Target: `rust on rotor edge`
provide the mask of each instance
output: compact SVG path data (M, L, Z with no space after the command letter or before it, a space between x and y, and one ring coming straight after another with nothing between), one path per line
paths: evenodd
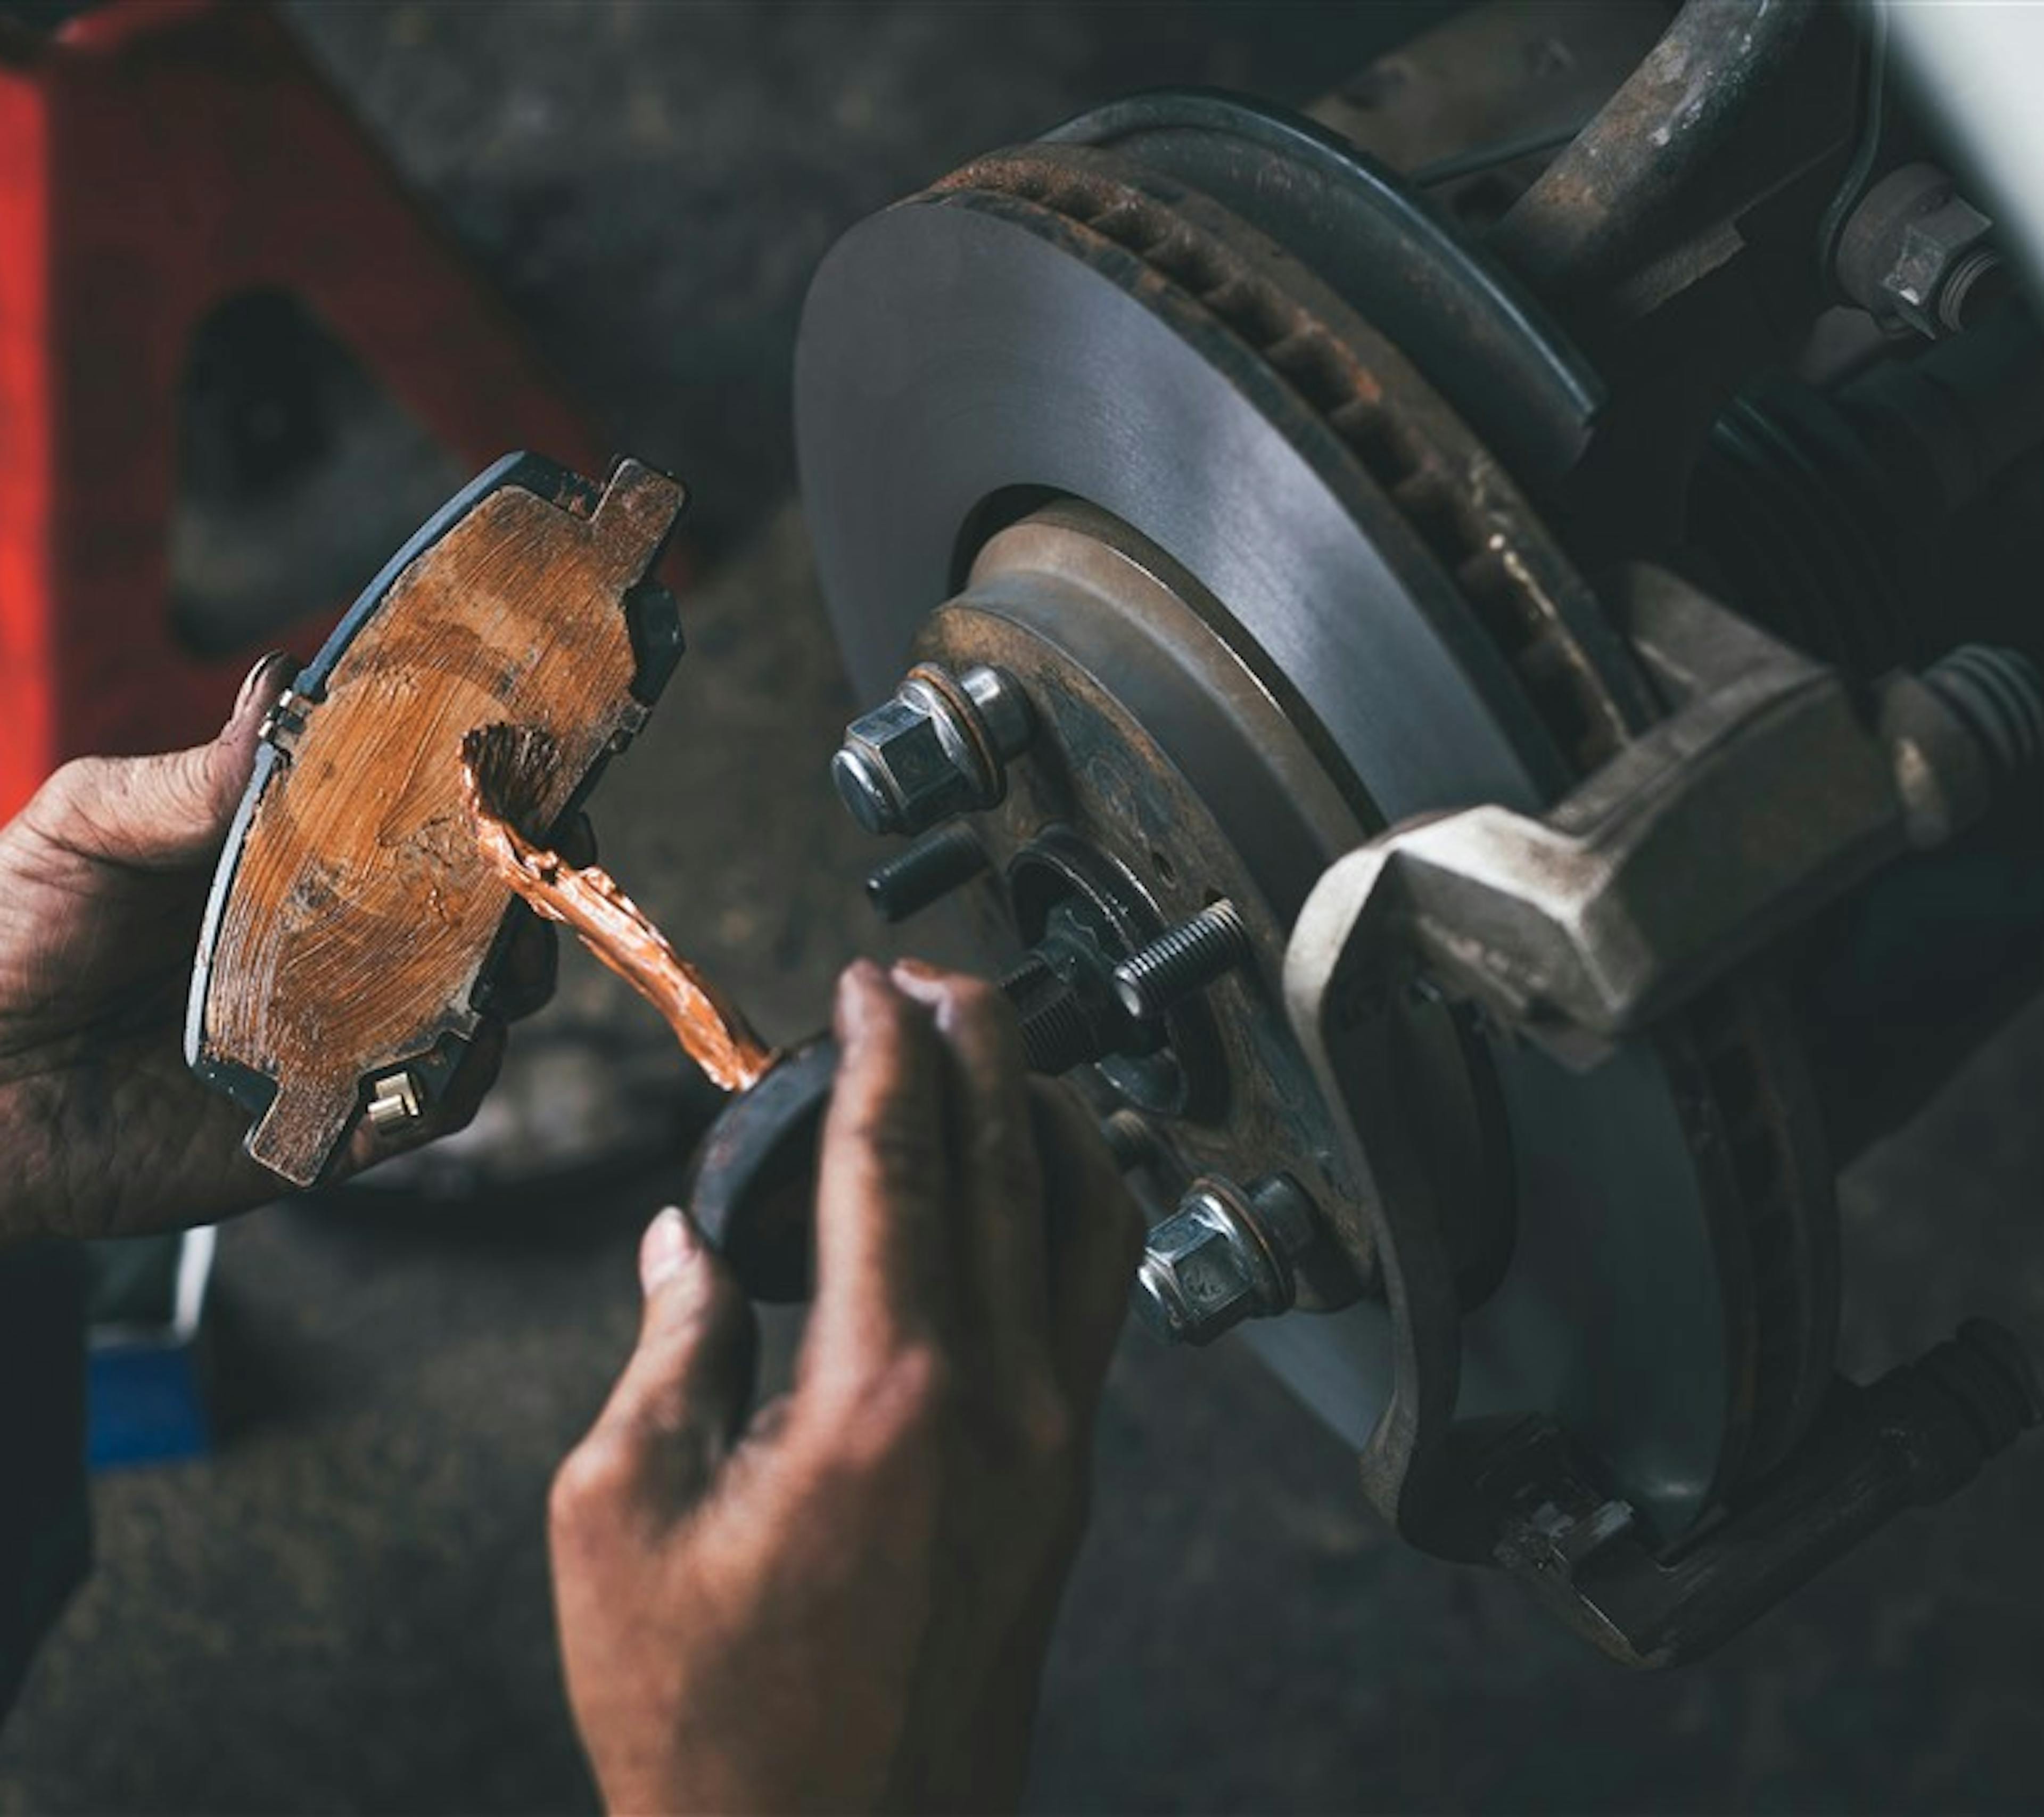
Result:
M1168 287L1201 307L1245 344L1343 444L1449 574L1519 681L1573 771L1590 770L1612 755L1629 734L1624 714L1558 609L1556 597L1565 579L1551 554L1525 534L1528 516L1505 477L1472 439L1452 449L1413 418L1353 347L1219 235L1202 230L1185 212L1203 200L1149 173L1109 167L1106 155L1078 147L1037 147L978 159L935 186L932 195L979 190L1023 198L1133 255Z
M1205 313L1247 347L1338 437L1443 568L1506 663L1573 774L1579 778L1612 757L1639 729L1558 609L1571 570L1543 534L1525 535L1531 517L1515 489L1456 418L1414 377L1418 399L1396 395L1345 340L1220 234L1188 215L1232 219L1215 203L1132 163L1088 148L1037 145L992 154L961 167L925 194L933 202L983 196L1043 211L1082 243L1133 257L1147 286ZM1777 1464L1818 1410L1830 1358L1816 1356L1836 1281L1805 1277L1810 1221L1831 1218L1831 1176L1800 1089L1762 1001L1735 978L1716 985L1654 1041L1669 1071L1707 1201L1738 1235L1740 1254L1727 1260L1748 1286L1751 1323L1744 1339L1727 1334L1731 1425L1746 1437L1730 1449L1716 1488L1722 1496ZM1806 1340L1808 1318L1820 1334L1815 1346Z
M743 1015L697 969L680 957L656 926L600 867L576 867L520 830L555 774L559 754L556 740L538 726L499 724L470 731L461 743L464 800L482 852L494 873L538 914L571 927L589 950L660 1011L683 1049L713 1082L728 1093L748 1089L771 1070L779 1056L753 1032Z

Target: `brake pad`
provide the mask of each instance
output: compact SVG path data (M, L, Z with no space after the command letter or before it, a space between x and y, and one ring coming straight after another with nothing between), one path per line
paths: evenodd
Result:
M497 722L539 728L559 751L555 775L533 803L534 832L544 834L580 807L606 761L639 731L682 653L678 609L652 574L686 502L679 482L629 459L618 463L602 489L536 455L519 454L498 463L448 503L374 580L274 710L215 876L192 980L185 1038L188 1064L252 1114L248 1153L293 1184L313 1184L362 1116L393 1130L424 1117L442 1097L487 1007L490 974L510 929L511 893L483 859L463 805L461 745L469 732Z

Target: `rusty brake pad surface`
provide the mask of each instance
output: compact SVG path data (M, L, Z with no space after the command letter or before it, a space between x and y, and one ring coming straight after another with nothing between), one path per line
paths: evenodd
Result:
M251 1112L250 1154L295 1185L313 1184L362 1113L395 1125L424 1116L441 1094L477 1028L512 896L482 856L463 803L461 742L472 729L499 722L540 728L559 747L557 772L533 811L542 832L579 805L605 760L639 729L682 654L674 599L650 578L686 501L679 483L632 460L619 463L602 489L530 454L501 461L442 509L371 584L274 713L214 878L192 981L185 1040L190 1066Z

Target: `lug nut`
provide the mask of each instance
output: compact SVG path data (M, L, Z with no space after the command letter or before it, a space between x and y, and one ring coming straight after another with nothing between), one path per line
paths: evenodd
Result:
M935 664L922 664L913 669L891 699L852 723L832 765L834 781L849 810L865 831L874 833L920 833L960 812L992 807L1005 795L1005 763L1027 747L1033 731L1032 709L1018 684L1003 671L982 664L956 674Z
M989 861L984 848L969 826L957 824L939 829L876 868L866 878L865 887L869 902L882 919L891 924L901 922L948 895L987 868Z
M1153 1020L1242 964L1249 956L1251 939L1234 905L1224 900L1214 903L1139 949L1113 968L1116 991L1129 1014L1142 1020Z
M1133 1311L1151 1335L1163 1342L1200 1345L1209 1343L1247 1317L1279 1314L1293 1305L1297 1289L1292 1263L1314 1240L1316 1224L1312 1204L1290 1177L1278 1174L1256 1182L1246 1193L1216 1176L1196 1180L1175 1212L1151 1230L1132 1293Z
M894 812L885 778L865 751L846 747L832 757L832 778L843 801L863 831L875 836L893 831Z

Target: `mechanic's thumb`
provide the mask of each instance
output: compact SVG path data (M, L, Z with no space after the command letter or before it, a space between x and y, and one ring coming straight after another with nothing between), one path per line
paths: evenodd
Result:
M203 861L221 844L252 770L262 720L296 670L293 659L280 651L265 657L249 673L225 724L211 743L174 752L129 759L86 758L67 764L54 775L24 812L25 820L86 856L145 868L168 868Z
M639 1267L645 1300L639 1343L591 1436L614 1445L640 1492L678 1504L702 1493L743 1425L754 1386L757 1329L749 1301L722 1261L709 1251L683 1214L670 1206L654 1219L641 1242Z

